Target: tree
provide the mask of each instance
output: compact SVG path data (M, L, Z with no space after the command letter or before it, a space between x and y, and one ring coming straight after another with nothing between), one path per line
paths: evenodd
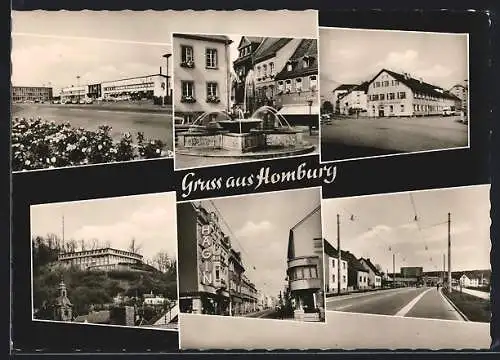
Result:
M333 106L331 102L329 101L324 101L322 105L322 113L328 114L326 113L332 113L333 111Z
M153 259L153 263L159 271L165 273L172 269L172 264L176 265L175 264L175 260L169 257L168 253L165 251L160 251L155 255Z

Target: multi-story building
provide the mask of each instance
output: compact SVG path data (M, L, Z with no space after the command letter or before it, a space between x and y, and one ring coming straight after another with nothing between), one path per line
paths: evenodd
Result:
M437 86L425 82L421 79L414 79L407 73L401 74L383 68L374 78L369 81L368 90L368 116L374 117L442 115L444 109L454 107L460 102L460 99Z
M341 84L333 90L332 98L333 112L339 114L340 110L339 100L341 96L346 94L347 93L352 89L358 86L358 84Z
M87 85L80 85L76 86L71 86L63 88L60 89L60 95L61 103L76 102L86 99L87 93L88 93L88 89Z
M229 46L232 42L227 36L180 34L175 33L173 39L174 97L173 101L176 116L183 117L186 124L190 123L203 113L210 112L225 111L229 112L231 100L231 71Z
M89 84L88 86L88 90L87 97L91 99L97 99L102 97L102 84L98 83L94 84Z
M242 105L245 101L245 88L246 78L249 72L253 69L254 55L256 49L257 49L264 39L263 37L242 36L242 37L238 46L238 58L233 61L233 68L237 77L234 92L234 100L235 104Z
M290 229L289 235L287 260L287 275L294 314L295 319L307 321L321 321L324 308L324 290L323 267L323 240L321 230L321 210L319 206Z
M339 293L339 273L340 275L340 292L345 292L348 288L348 263L345 256L341 256L339 269L339 260L338 253L337 249L324 239L324 254L325 274L325 278L326 292L333 293ZM341 254L344 255L343 253L341 250Z
M302 40L289 38L265 38L260 45L255 51L254 56L254 72L255 82L254 107L251 111L263 105L270 105L277 93L275 77L283 69L299 45Z
M361 264L368 272L368 287L373 288L380 288L382 285L382 278L380 273L376 266L371 262L370 258L361 258L359 259L358 259Z
M230 240L221 227L219 218L215 212L209 212L202 204L190 203L182 203L177 205L178 239L178 257L183 260L178 262L179 284L179 303L181 312L190 313L220 315L241 314L255 308L257 301L257 291L254 284L243 274L244 269L240 254L232 249Z
M457 110L462 111L466 114L468 113L468 87L466 82L464 85L460 84L457 84L452 87L448 92L453 95L460 99L460 104Z
M11 90L12 94L12 102L23 102L27 101L40 102L44 102L52 100L53 96L53 91L52 87L45 87L23 86L12 86Z
M129 97L132 99L149 99L153 100L157 103L160 103L162 98L167 97L167 89L170 88L169 83L169 78L167 75L159 74L155 74L151 75L101 82L102 97L105 99L111 99L121 97ZM89 88L89 93L91 92Z
M357 86L340 95L337 102L338 106L339 113L343 115L350 115L355 114L366 113L367 109L367 100L368 82L365 82Z
M98 249L63 253L58 256L58 262L65 266L77 267L83 270L111 270L120 268L127 265L142 264L143 262L143 256L139 254L128 251L120 250L112 248L102 248Z
M282 69L275 77L276 85L276 105L280 109L280 113L284 115L302 115L319 114L318 79L318 51L316 39L302 39L295 50Z

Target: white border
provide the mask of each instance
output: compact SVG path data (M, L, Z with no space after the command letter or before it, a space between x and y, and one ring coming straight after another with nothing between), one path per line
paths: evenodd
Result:
M322 203L322 186L318 186L314 187L295 189L291 189L258 193L236 195L216 197L198 200L182 201L178 201L177 204L183 203L202 202L208 202L214 200L230 198L242 198L248 196L260 196L264 197L268 194L277 193L289 192L306 191L315 189L319 189L319 203L321 223L322 243L322 252L321 256L323 256L323 287L325 283L324 273L325 275L324 254L324 227ZM326 315L324 321L320 322L304 322L293 319L278 319L256 318L251 318L243 316L229 316L219 315L197 314L188 314L203 318L213 318L234 319L234 318L247 320L267 321L271 321L279 323L293 323L306 324L310 324L307 326L322 326L326 325ZM323 288L323 293L325 312L326 314L326 293ZM179 309L179 329L182 328L180 321L182 314ZM180 332L179 335L179 343L180 349L182 349ZM315 210L313 208L309 211Z
M179 333L179 340L180 338L180 317L178 317L177 329L169 329L152 326L131 326L107 324L85 323L70 321L62 321L52 320L36 319L34 316L34 297L33 290L34 286L33 265L32 218L32 208L35 207L52 205L57 204L76 203L100 201L104 202L108 200L115 199L148 196L159 196L174 193L174 197L175 199L175 192L169 191L170 192L165 192L141 194L121 196L102 198L86 199L82 200L55 202L51 203L35 204L30 205L30 251L31 251L30 255L31 299L31 321L35 322L52 323L88 326L95 326L117 328L124 328L141 330L142 329L176 332ZM175 228L175 238L177 239L177 225ZM176 208L176 203L174 198L173 206ZM177 247L177 240L176 242L176 251L178 254ZM178 282L177 285L177 296L178 294ZM179 297L177 297L177 304L179 301ZM178 269L176 269L177 275L178 273ZM176 260L178 256L176 253Z
M467 84L468 88L467 95L467 116L466 118L468 122L467 127L467 145L447 148L426 150L403 152L396 152L392 154L386 154L367 156L348 158L343 159L325 160L322 159L321 143L322 143L321 132L320 133L320 151L319 160L320 164L331 163L339 163L347 161L353 161L367 159L385 158L389 157L427 153L442 151L446 151L466 149L470 149L470 108L471 110L470 101L470 70L469 55L470 51L469 44L469 33L448 33L417 31L374 29L349 28L318 26L318 34L320 33L320 30L331 30L356 31L379 32L393 32L415 34L424 34L456 36L466 36L466 41L467 73ZM318 35L318 50L320 40ZM320 122L320 128L321 126L321 120Z
M173 151L174 171L180 171L223 166L241 164L252 163L273 160L277 160L291 158L298 158L308 156L320 156L321 139L319 131L317 144L310 144L315 146L315 149L309 153L304 154L263 158L254 159L250 158L239 159L237 158L232 162L217 164L193 166L189 167L177 167L176 160L175 127L175 73L174 69L175 59L175 48L173 39L175 34L184 35L206 35L211 36L215 35L236 36L257 36L267 38L288 38L305 40L303 39L313 39L317 41L318 73L318 85L317 98L319 106L321 106L320 89L320 78L319 74L320 70L319 63L319 39L318 16L316 18L317 37L292 37L289 35L267 35L245 34L244 35L231 33L232 34L189 32L171 32L170 39L171 43L172 55L172 121L173 130L172 132L173 140ZM179 154L178 155L188 156L194 158L206 158L202 156L198 156ZM320 112L317 114L318 128L321 126L320 121ZM212 157L205 157L209 159L218 159L214 156ZM311 114L311 118L315 116L315 114Z
M465 189L483 187L488 189L489 198L491 198L490 190L491 188L491 184L477 184L475 185L469 185L453 187L416 190L387 193L371 194L367 195L351 196L339 197L322 199L322 203L325 202L334 202L339 200L352 199L357 199L369 197L388 197L396 195L409 194L425 192L434 192L450 190ZM466 321L444 319L428 318L417 317L411 316L401 316L369 313L349 311L330 310L326 310L327 312L348 314L353 315L357 315L361 314L370 316L387 317L396 317L412 319L419 319L435 321L456 322L464 322ZM484 324L490 324L488 323L473 321L470 320L465 322ZM490 235L490 242L491 240L491 233ZM325 310L326 308L326 302L325 304Z

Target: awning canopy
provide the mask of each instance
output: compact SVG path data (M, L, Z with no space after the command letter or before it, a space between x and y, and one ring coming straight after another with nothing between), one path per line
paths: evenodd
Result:
M301 105L284 105L279 111L280 114L285 115L307 115L311 114L313 115L317 115L321 112L320 111L319 105L314 105L310 107L309 106L300 104Z

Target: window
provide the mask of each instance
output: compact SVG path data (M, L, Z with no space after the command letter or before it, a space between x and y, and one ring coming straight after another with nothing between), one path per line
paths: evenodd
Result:
M283 81L279 81L278 84L278 91L283 91L284 89L283 85Z
M333 274L332 277L332 281L335 282L336 280L335 274Z
M404 104L401 104L400 107L400 111L403 112L405 111L405 107Z
M274 65L275 66L273 62L272 61L269 65L269 69L270 75L273 75L275 70L275 69Z
M335 268L336 264L335 259L332 259L332 267Z
M291 90L291 80L286 80L285 85L285 90L288 92L292 91Z
M216 281L220 280L220 268L217 264L217 266L215 266L215 279Z
M391 114L393 111L393 105L389 105L391 106L389 107Z
M343 266L344 271L346 268L346 264L344 261L342 264Z
M303 269L301 268L296 268L297 275L296 278L297 279L299 280L304 278Z
M260 79L261 75L261 67L259 66L257 66L257 77L259 77Z
M289 72L293 70L293 68L292 63L288 63L287 66L287 71Z
M388 100L394 100L395 98L395 93L388 93Z
M181 82L182 90L182 96L185 97L194 97L194 82L192 81L183 81Z
M217 68L217 49L206 48L206 68L214 69Z
M309 77L310 83L310 89L314 91L315 89L316 91L317 85L317 77L314 75Z
M297 78L295 81L295 88L297 92L301 92L302 90L302 80L301 78Z
M385 94L379 94L379 99L381 100L385 100Z
M263 69L263 77L267 77L267 65L263 65L262 67Z
M184 63L188 62L193 61L193 47L189 46L181 46L181 61Z
M310 271L311 275L311 278L318 278L317 270L316 266L312 266L314 267L311 267Z
M207 82L207 97L216 97L218 96L217 92L218 93L217 89L218 87L216 82Z
M380 87L380 82L375 82L375 87Z
M378 94L374 94L373 96L372 94L372 100L379 100L379 95Z
M309 66L309 60L308 58L304 58L303 61L303 68L308 68Z

